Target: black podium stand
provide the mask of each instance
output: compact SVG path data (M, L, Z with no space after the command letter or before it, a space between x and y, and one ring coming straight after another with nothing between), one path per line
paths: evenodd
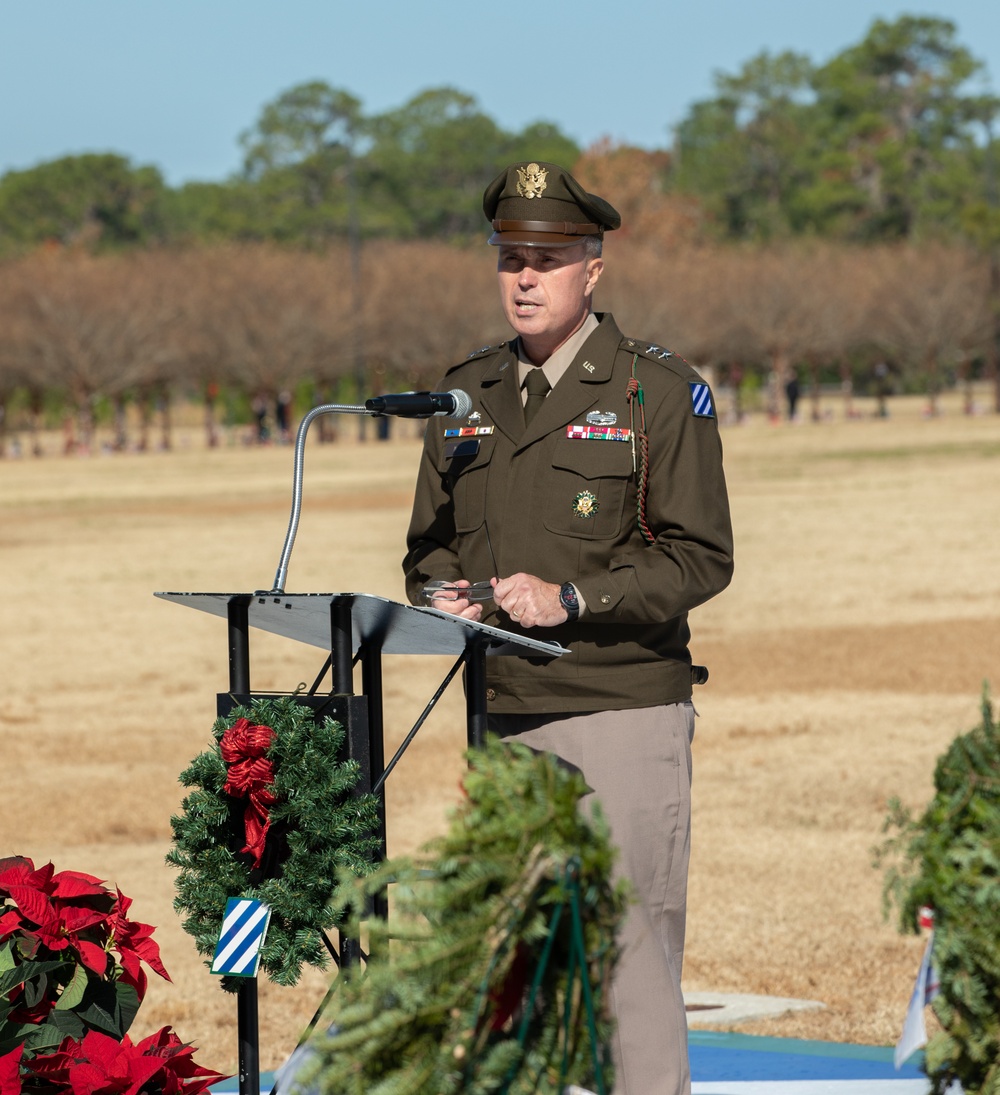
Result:
M249 628L270 632L327 651L327 661L305 699L328 699L334 716L346 727L348 754L362 765L359 789L379 795L382 849L385 853L384 785L386 778L458 669L465 668L468 745L478 748L485 740L487 712L485 665L486 656L528 656L552 658L566 653L562 645L514 634L430 608L410 606L365 593L291 594L276 591L248 593L155 593L157 597L221 617L228 622L229 693L219 696L220 712L225 700L241 702L251 696ZM457 660L390 763L385 765L383 739L382 654L457 655ZM239 1095L259 1095L258 1026L256 980L247 980L238 996ZM360 949L354 941L341 939L341 963L359 961ZM333 672L329 692L316 694L328 668ZM362 692L355 695L353 679L355 664L360 663Z

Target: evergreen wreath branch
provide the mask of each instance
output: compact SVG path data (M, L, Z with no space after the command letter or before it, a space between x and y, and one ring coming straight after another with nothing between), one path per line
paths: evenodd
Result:
M179 869L174 905L199 952L210 960L214 953L228 897L243 897L261 901L271 909L270 927L261 954L261 969L278 985L295 985L304 963L324 969L330 959L321 934L344 925L335 903L338 874L361 877L373 871L379 849L376 796L353 794L361 772L356 760L340 760L345 737L344 727L332 719L317 720L312 709L291 697L253 700L249 706L239 706L213 724L213 746L197 756L178 778L184 786L194 788L183 800L181 815L172 817L173 847L166 861ZM222 738L240 718L271 728L275 734L266 755L273 768L274 797L264 857L259 868L252 867L253 856L243 851L245 802L224 792L229 770L221 752ZM234 992L238 982L223 977L223 987Z
M876 850L876 866L887 866L884 888L886 909L897 906L901 932L918 932L918 911L923 905L934 909L933 961L941 989L931 1005L943 1029L933 1034L926 1048L924 1064L933 1095L943 1095L956 1080L969 1095L1000 1095L1000 936L997 931L1000 901L1000 725L994 717L988 691L984 685L981 724L955 739L937 762L934 777L935 795L918 819L897 800L891 801L885 831L899 830Z
M615 934L626 904L625 890L611 883L612 852L607 826L596 807L589 817L578 806L587 789L581 776L560 766L551 756L493 742L469 754L471 768L464 781L466 797L454 813L447 834L427 844L418 859L387 862L374 875L338 890L338 899L359 914L374 891L394 883L393 915L389 922L367 921L374 960L361 977L353 970L339 980L324 1017L328 1031L302 1049L294 1089L315 1095L560 1095L569 1083L597 1089L598 1066L610 1085L608 989L616 951ZM581 979L585 978L593 996L588 1003Z

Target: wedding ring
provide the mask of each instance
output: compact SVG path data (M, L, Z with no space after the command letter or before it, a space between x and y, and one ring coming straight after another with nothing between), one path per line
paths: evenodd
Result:
M521 618L521 614L515 611L511 611L511 617L514 619L519 619Z

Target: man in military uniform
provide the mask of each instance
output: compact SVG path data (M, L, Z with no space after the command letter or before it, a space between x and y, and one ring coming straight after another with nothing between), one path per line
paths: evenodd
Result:
M690 832L690 744L695 726L687 612L725 588L732 574L732 539L719 436L711 391L695 371L660 345L621 334L611 315L592 312L592 295L603 269L602 235L620 225L619 213L555 164L521 163L510 166L484 192L484 212L492 225L502 309L517 338L476 351L448 372L441 387L465 390L474 402L467 423L428 426L404 560L408 596L417 603L428 584L458 586L433 601L436 607L513 630L539 628L570 651L558 659L488 659L489 727L509 739L552 752L579 768L601 804L619 852L618 868L636 895L622 932L622 952L611 995L618 1028L614 1045L618 1095L673 1095L690 1090L685 1013L680 987ZM471 582L492 587L492 601L481 601Z

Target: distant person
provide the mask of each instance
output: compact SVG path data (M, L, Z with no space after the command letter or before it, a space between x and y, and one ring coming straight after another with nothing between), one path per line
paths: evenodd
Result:
M288 443L291 437L290 428L290 411L292 400L291 392L283 390L277 395L276 404L275 419L278 438L281 443Z
M800 386L797 372L793 370L785 386L785 391L788 408L788 417L790 421L796 420L797 407L800 396Z
M888 418L888 399L892 392L891 376L889 367L884 361L880 361L874 366L875 387L877 403L877 416L881 418Z
M269 441L270 433L267 424L268 407L266 397L260 393L254 397L251 407L256 424L256 442L263 445Z

